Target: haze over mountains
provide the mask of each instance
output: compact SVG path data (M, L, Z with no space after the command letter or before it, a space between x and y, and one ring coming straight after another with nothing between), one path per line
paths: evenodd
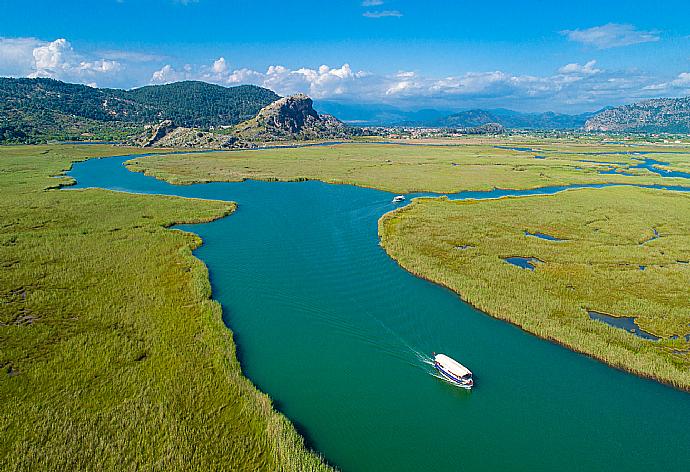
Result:
M550 112L534 113L527 113L504 109L474 109L459 111L444 109L425 109L408 111L390 105L380 104L366 104L356 105L330 101L317 101L316 106L324 112L338 116L341 120L353 124L371 126L417 126L465 128L479 126L490 123L498 123L507 128L534 129L575 129L583 127L586 121L597 112L572 115Z

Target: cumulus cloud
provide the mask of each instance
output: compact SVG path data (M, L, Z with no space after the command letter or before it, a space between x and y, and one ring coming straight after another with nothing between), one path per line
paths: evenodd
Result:
M95 85L95 78L116 74L122 70L122 64L115 60L99 58L88 58L76 53L69 41L63 38L48 42L39 40L35 38L0 38L0 74L9 76L46 77Z
M659 33L655 31L646 31L638 30L635 26L628 24L622 24L610 23L605 25L593 27L586 29L565 30L560 33L565 35L569 40L602 49L626 46L643 43L660 41Z
M381 11L367 11L363 13L364 18L365 17L374 19L390 17L401 17L404 15L400 11L396 10L383 10Z
M596 60L592 60L582 65L575 63L571 63L564 66L559 69L559 73L569 75L574 74L578 74L589 75L596 74L602 72L600 69L595 68Z
M44 43L36 38L0 38L0 75L11 76L26 76L35 70L35 61L33 55L33 49Z
M272 65L263 71L241 68L235 69L222 57L209 64L195 67L187 65L180 69L167 65L155 73L151 80L154 84L188 79L203 80L224 85L250 83L269 88L282 95L304 92L316 99L336 99L363 102L391 102L410 105L467 107L480 106L490 107L505 106L538 109L560 108L593 109L613 103L652 96L654 92L647 87L655 83L650 77L636 71L610 71L598 66L594 59L583 64L573 63L565 64L550 75L538 76L513 74L501 70L465 73L438 78L422 74L416 71L401 71L391 74L375 74L353 69L348 63L338 67L325 65L315 68L306 67L293 69L280 65ZM690 74L680 75L673 83L680 84L690 80Z
M648 90L662 93L671 93L675 91L682 93L690 93L690 72L682 72L674 79L670 81L652 84L645 87L645 90Z
M271 65L263 72L255 71L247 68L231 69L225 58L221 57L208 66L202 66L195 69L188 65L179 70L170 65L166 65L152 74L151 83L167 83L182 80L189 80L193 79L228 85L247 83L263 86L285 95L294 93L299 91L304 92L315 98L332 97L356 92L360 80L370 75L363 71L353 71L349 64L344 64L340 67L330 67L324 64L316 69L304 68L293 70L280 65Z

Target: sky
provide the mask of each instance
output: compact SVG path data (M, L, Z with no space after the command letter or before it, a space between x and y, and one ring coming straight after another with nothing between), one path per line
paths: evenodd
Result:
M388 104L407 109L438 108L452 110L475 108L508 108L524 111L550 111L578 113L656 97L678 97L690 94L690 1L597 0L557 1L377 0L234 1L206 0L94 0L88 1L0 0L0 76L49 78L101 87L131 88L182 80L201 80L227 86L249 83L267 87L282 95L303 92L316 99L362 104Z

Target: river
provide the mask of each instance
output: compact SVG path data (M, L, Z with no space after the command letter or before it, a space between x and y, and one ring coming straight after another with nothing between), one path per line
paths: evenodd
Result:
M377 219L394 208L391 193L345 185L330 185L315 181L294 183L260 182L216 183L175 186L127 170L122 164L128 157L116 157L76 163L69 174L78 180L74 188L97 187L121 191L236 201L239 206L235 214L210 223L177 227L200 235L205 243L194 253L209 266L214 298L222 304L226 324L234 333L242 369L257 387L271 396L277 406L328 461L346 471L394 470L399 471L557 470L570 471L619 469L629 471L686 469L690 461L690 395L620 371L536 337L473 309L450 291L415 277L402 269L378 246ZM432 351L447 353L474 370L476 386L471 392L456 388L436 378L428 361ZM503 192L473 192L455 196L476 198L543 193L539 191Z

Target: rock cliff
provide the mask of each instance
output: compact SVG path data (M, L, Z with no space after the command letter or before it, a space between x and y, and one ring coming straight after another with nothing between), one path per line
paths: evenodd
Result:
M657 132L686 133L690 132L690 97L674 99L652 99L629 105L621 106L605 110L587 121L584 127L586 131L625 132Z
M256 117L238 125L235 130L236 135L241 139L257 141L328 139L348 138L352 136L355 131L331 115L321 115L314 110L312 100L304 94L299 94L282 98L261 109Z

